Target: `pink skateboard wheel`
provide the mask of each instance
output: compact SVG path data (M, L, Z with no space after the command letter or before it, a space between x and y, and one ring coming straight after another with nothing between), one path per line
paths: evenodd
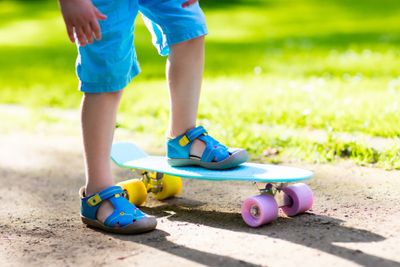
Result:
M241 212L242 217L246 224L252 227L257 227L266 224L275 220L278 216L278 207L277 203L272 195L266 194L262 194L264 195L259 195L250 197L245 200L242 205Z
M289 216L294 216L298 214L302 213L312 208L313 203L313 199L314 199L312 191L308 185L301 183L296 184L292 185L282 188L282 190L285 194L284 199L285 197L285 203L291 203L286 206L281 207L284 213Z

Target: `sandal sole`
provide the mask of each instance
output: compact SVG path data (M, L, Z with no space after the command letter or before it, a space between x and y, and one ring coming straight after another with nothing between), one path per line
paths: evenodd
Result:
M152 217L147 217L124 227L120 228L115 228L109 227L105 225L101 222L97 220L92 220L87 218L81 215L81 219L83 223L92 228L100 229L107 232L118 234L138 234L148 232L153 230L156 228L157 222L156 218Z

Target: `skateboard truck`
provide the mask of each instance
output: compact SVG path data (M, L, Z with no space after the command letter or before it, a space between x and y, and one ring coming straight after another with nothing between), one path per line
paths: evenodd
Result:
M278 207L288 206L292 205L293 201L290 196L286 195L281 189L285 187L289 184L287 183L276 183L278 184L272 183L268 183L262 188L260 188L258 184L255 181L254 183L261 194L267 194L272 195L275 199L278 205Z
M142 180L145 185L148 192L151 192L155 194L162 191L162 181L163 173L154 172L148 171L141 171Z

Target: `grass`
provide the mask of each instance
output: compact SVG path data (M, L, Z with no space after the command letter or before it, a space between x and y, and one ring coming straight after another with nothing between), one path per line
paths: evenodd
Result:
M321 162L334 161L341 158L349 158L360 164L371 164L387 168L400 168L400 148L398 140L400 136L400 27L400 7L396 0L373 1L347 0L318 1L314 0L215 1L203 0L202 5L206 15L210 33L207 37L205 76L198 122L209 128L211 133L229 145L248 148L254 159L278 162L283 159L290 158ZM56 4L52 1L0 1L0 48L0 102L24 105L35 108L42 107L77 108L81 95L77 90L77 82L74 72L76 47L68 43L63 23ZM158 56L150 43L150 36L139 18L136 27L135 41L143 73L127 88L120 108L119 127L150 134L162 140L168 119L168 96L164 80L164 58ZM382 139L392 145L377 149L374 141ZM264 158L263 153L267 148L275 148L279 152Z

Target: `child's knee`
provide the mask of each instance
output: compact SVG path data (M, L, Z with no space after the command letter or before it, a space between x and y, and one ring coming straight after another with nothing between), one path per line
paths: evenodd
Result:
M189 46L200 45L204 43L204 37L206 36L202 35L204 36L200 36L183 42L182 44Z
M202 49L202 48L204 45L204 36L200 36L180 43L175 44L170 47L173 49L186 50L190 49L191 50L197 48Z
M124 90L119 90L117 91L109 92L93 93L89 93L85 92L85 97L93 97L107 99L111 101L119 101L122 95L123 91Z

